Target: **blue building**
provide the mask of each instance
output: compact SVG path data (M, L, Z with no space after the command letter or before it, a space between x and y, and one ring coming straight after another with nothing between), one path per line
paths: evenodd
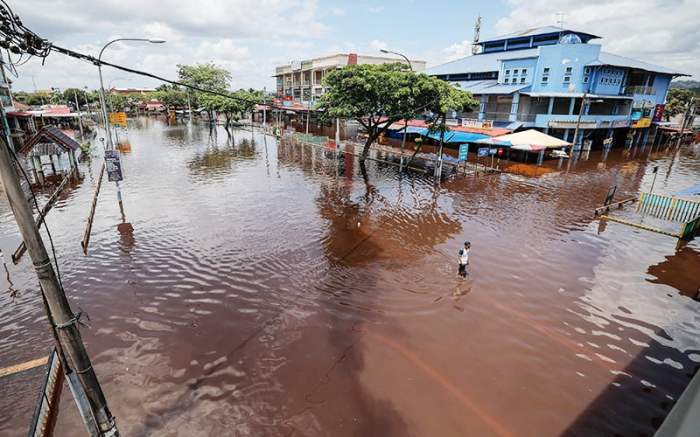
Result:
M590 43L600 37L587 33L551 26L547 26L509 34L478 43L480 53L428 69L426 73L450 82L472 93L480 102L479 108L469 114L461 114L464 125L508 127L510 129L533 128L574 143L576 147L602 147L604 139L612 138L614 145L637 145L650 141L655 133L657 122L661 121L669 85L673 77L685 75L672 69L604 52L600 44ZM572 138L580 115L578 139Z

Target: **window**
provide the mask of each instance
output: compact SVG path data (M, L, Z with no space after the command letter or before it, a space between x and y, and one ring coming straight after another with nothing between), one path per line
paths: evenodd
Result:
M509 78L505 77L507 78L504 78L504 83L507 84L509 83Z
M589 81L589 76L584 76L583 79L583 83L588 83Z
M518 75L518 71L519 71L518 69L514 69L513 71L513 75Z
M585 67L584 69L584 73L585 75L589 75L591 71L591 67Z
M565 69L566 74L571 74L572 72L572 67L566 67L566 71Z
M550 68L548 67L544 67L543 72L543 74L549 74L550 70Z
M564 76L564 78L563 82L565 83L569 83L570 81L570 76Z
M547 83L548 81L548 76L543 76L542 79L542 83Z
M521 74L523 75L527 75L527 69L522 69Z
M523 76L522 78L521 76L520 82L521 84L525 83L526 79L527 78Z
M506 76L510 74L510 70L506 69L508 70L505 70L505 73L504 73Z

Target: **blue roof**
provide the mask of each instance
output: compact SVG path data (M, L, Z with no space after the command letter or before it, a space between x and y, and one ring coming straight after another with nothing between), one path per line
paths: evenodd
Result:
M486 138L490 138L488 135L470 132L454 131L445 132L444 142L449 143L461 143L474 142ZM440 140L441 134L440 132L429 132L426 128L426 133L423 135L438 141Z
M510 94L524 89L530 86L530 84L499 84L497 80L483 80L479 81L471 81L453 82L459 85L460 89L462 90L481 95L486 94Z
M534 36L547 35L563 33L573 33L583 37L582 40L587 41L591 39L597 39L601 37L584 32L582 32L555 26L541 26L518 31L511 33L494 37L487 40L480 41L479 44L490 42L502 41L508 39L520 38Z
M695 195L700 196L700 183L697 184L689 187L688 187L673 194L675 196L691 196Z
M620 67L625 67L639 69L647 71L679 76L690 76L662 66L661 66L648 63L634 59L601 51L598 56L598 60L588 64L589 65L606 65Z
M498 60L530 58L538 56L538 48L529 49L499 52L477 54L473 55L443 64L428 69L424 72L429 75L438 75L464 73L499 71Z

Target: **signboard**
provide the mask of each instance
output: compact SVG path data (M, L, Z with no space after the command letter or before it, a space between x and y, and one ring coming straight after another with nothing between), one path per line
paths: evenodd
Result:
M634 108L631 113L631 120L635 121L640 119L641 117L642 119L643 109L641 108Z
M466 118L462 118L462 126L464 127L487 128L492 128L493 126L493 122L489 120L482 120Z
M477 156L480 157L485 157L489 155L489 150L491 150L487 147L482 147L484 148L479 148L478 151Z
M651 119L649 118L641 118L632 125L632 128L646 128L651 126Z
M301 61L297 60L295 61L291 61L290 64L290 69L294 71L301 70Z
M459 161L465 161L469 158L468 157L469 144L464 143L466 144L461 144L459 147Z
M118 151L114 150L106 150L105 155L106 170L108 175L108 180L112 182L117 182L123 180L121 164Z
M127 125L127 117L125 112L110 112L109 114L109 118L110 124L115 125L113 126L126 127Z
M497 150L499 149L496 148L493 148L489 149L489 155L493 156L497 154Z
M624 128L629 127L630 123L630 120L614 120L612 123L612 128Z
M552 120L548 122L548 127L552 128L563 129L575 129L577 125L577 121L561 120ZM598 123L595 121L583 121L579 123L579 129L594 129L598 127Z
M662 121L664 116L665 110L665 104L657 104L655 107L653 118L652 122L658 122Z

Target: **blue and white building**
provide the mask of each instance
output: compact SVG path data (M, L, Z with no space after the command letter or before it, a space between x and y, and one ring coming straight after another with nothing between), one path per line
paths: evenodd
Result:
M463 124L506 127L511 129L534 128L581 146L601 147L605 139L612 138L614 145L637 145L650 141L655 131L655 123L661 121L669 85L673 77L685 75L672 69L601 51L602 45L590 42L601 38L592 34L551 26L547 26L514 33L479 42L479 53L428 69L426 73L450 82L472 93L481 103L471 114L462 114ZM578 139L572 138L580 115Z

